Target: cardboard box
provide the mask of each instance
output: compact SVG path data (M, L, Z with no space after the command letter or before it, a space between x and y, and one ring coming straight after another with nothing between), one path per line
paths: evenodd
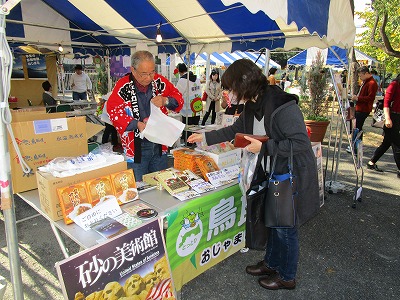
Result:
M37 172L37 183L40 200L40 204L42 209L52 220L57 221L63 218L63 216L60 204L57 193L57 188L65 187L79 183L84 181L89 180L121 171L128 169L125 161L115 164L91 171L79 174L72 176L60 178L55 177L48 173L41 172Z
M241 158L241 154L242 148L238 148L233 150L226 152L218 154L211 153L203 150L196 149L199 153L207 155L211 157L216 163L220 169L235 165L240 164Z
M65 118L65 113L56 114L49 114L32 111L16 113L16 120L11 123L14 137L22 156L29 167L32 169L33 173L28 176L23 172L19 159L9 136L8 143L10 158L13 192L17 193L37 188L37 182L36 178L37 168L46 164L53 159L57 157L74 157L88 153L88 146L87 139L102 130L103 126L91 123L87 123L85 117ZM53 116L59 118L53 119Z

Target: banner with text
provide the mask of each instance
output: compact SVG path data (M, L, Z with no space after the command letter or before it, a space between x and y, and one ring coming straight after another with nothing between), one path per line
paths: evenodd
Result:
M174 281L175 289L180 290L184 284L239 250L245 246L245 212L246 202L242 194L238 185L236 185L220 191L190 201L170 212L167 217L168 223L166 238L167 251Z
M175 299L173 287L163 239L161 232L159 218L140 227L119 235L107 242L85 250L56 264L57 273L63 289L64 297L68 299L119 299L124 297L131 299Z

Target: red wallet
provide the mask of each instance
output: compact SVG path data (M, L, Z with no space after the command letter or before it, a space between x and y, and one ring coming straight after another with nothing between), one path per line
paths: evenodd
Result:
M236 133L234 141L234 147L239 148L243 148L250 144L250 141L247 140L243 137L246 136L256 139L262 142L262 143L266 142L269 138L268 136L264 135L255 135L240 133Z

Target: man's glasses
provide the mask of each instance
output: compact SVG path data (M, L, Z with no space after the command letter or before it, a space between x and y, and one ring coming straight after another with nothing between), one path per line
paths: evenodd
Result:
M154 76L155 72L155 70L152 70L154 71L148 73L144 72L138 72L135 68L135 70L137 73L141 78L150 77Z

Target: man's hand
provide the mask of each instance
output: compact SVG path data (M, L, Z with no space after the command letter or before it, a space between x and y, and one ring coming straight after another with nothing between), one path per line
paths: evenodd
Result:
M139 121L137 124L137 126L140 132L141 132L145 129L146 125L144 122Z
M164 97L160 95L159 95L155 97L150 101L157 107L160 107L164 105L166 101L166 97Z

